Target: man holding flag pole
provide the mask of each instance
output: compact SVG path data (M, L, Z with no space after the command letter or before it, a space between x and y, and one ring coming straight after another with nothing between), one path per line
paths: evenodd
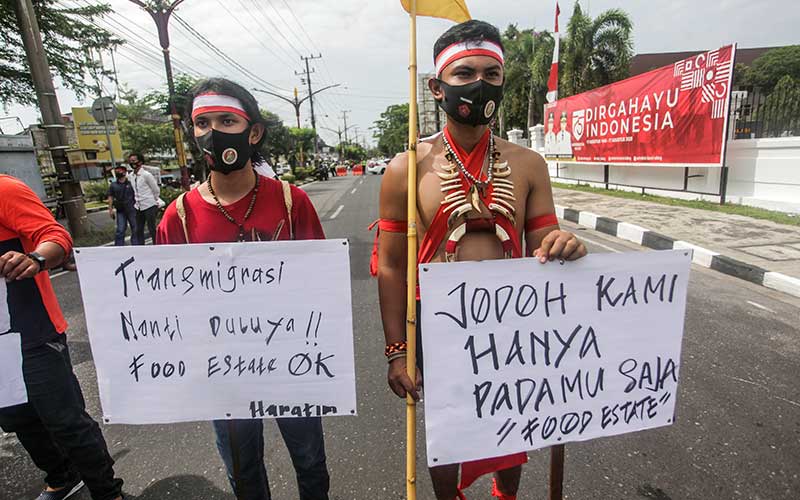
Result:
M573 234L560 230L555 215L547 165L539 154L493 136L489 127L498 111L504 83L504 55L499 30L486 22L471 20L464 0L400 0L410 17L410 69L409 150L393 159L383 179L380 200L380 229L377 270L390 388L407 402L407 499L416 500L416 404L422 384L422 352L418 352L419 341L417 277L417 263L467 261L523 257L523 240L529 256L535 256L542 264L555 259L572 261L586 254L586 248ZM416 68L416 15L446 18L459 23L443 34L434 45L435 78L429 82L430 90L448 117L445 129L435 136L417 143ZM438 466L429 468L437 500L466 499L462 490L483 474L494 472L493 496L505 500L516 499L522 464L528 459L524 453L467 463Z

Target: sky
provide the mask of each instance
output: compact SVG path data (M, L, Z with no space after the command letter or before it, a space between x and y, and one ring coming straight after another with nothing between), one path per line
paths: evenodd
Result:
M343 126L343 110L347 114L348 137L375 144L370 128L387 106L408 101L408 17L397 0L185 0L175 11L181 19L246 70L247 75L224 60L190 34L175 18L170 22L171 50L176 71L189 70L204 76L226 76L250 88L258 86L290 97L295 86L303 96L307 89L296 74L306 67L300 56L323 55L310 62L313 89L336 83L340 86L315 95L315 111L319 133L327 143L338 143L336 129ZM611 7L626 10L634 24L634 52L639 53L708 50L737 41L740 48L800 44L797 32L800 16L797 0L614 0L580 0L581 7L594 16ZM115 55L119 83L142 94L167 85L154 23L149 15L127 0L107 0L116 13L96 23L131 41ZM466 0L473 18L491 22L502 30L514 23L521 29L552 30L555 0ZM435 18L418 18L418 71L433 71L432 46L437 37L453 23ZM295 126L294 107L278 99L254 91L262 107L278 114L287 126ZM19 117L24 126L38 121L37 108L14 105L0 111L0 117ZM55 82L62 112L69 112L72 106L90 105L94 96L81 100ZM575 5L575 0L560 0L562 27L566 25ZM3 119L0 124L5 133L16 133L20 128L15 119ZM307 102L301 107L301 124L310 127L310 110ZM97 3L97 0L58 0L61 5ZM106 94L114 95L115 84L105 81ZM110 58L106 54L104 61L110 67Z

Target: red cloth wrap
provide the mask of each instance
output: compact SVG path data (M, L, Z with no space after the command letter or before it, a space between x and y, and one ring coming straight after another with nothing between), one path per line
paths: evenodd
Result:
M558 225L558 220L557 216L553 213L549 213L531 218L526 221L525 228L526 232L531 232L542 228L551 226Z
M376 277L378 272L378 254L379 236L381 231L397 233L407 233L407 221L400 221L384 219L380 219L373 222L368 228L368 230L372 230L377 224L378 228L375 236L372 253L370 260L370 270L371 276Z

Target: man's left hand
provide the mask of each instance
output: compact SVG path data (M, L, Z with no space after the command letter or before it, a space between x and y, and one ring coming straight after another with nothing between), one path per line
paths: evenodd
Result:
M533 252L533 256L543 263L557 259L570 261L578 259L586 255L587 250L584 244L571 232L560 230L556 230L547 234L542 241L540 247Z
M8 251L0 257L0 277L4 277L9 282L34 277L40 270L38 262L22 253L14 251Z

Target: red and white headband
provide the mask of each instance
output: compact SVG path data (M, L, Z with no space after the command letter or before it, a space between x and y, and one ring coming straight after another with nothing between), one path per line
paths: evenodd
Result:
M497 60L500 64L504 64L504 57L503 52L500 46L493 42L485 40L475 40L455 43L442 50L435 59L436 78L440 77L444 69L450 64L459 59L471 56L488 56Z
M250 118L247 114L240 100L230 96L209 92L198 95L194 98L191 118L194 120L198 115L211 112L227 112L241 116L249 122Z

